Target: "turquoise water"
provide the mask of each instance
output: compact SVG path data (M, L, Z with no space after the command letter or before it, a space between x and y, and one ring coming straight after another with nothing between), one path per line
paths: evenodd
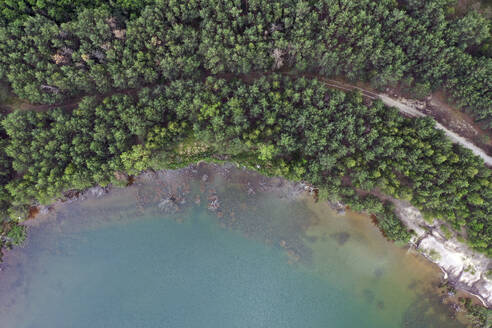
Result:
M67 205L31 227L28 244L7 254L6 266L0 276L0 326L5 328L110 327L201 327L275 327L337 328L355 327L380 328L411 327L464 327L450 317L446 307L440 304L435 288L439 277L435 268L419 258L386 242L365 217L353 214L338 216L323 204L315 204L309 200L292 200L285 197L287 192L259 192L249 196L244 186L245 178L257 183L256 178L237 172L227 179L213 176L213 172L208 172L211 177L206 184L198 179L169 183L164 179L114 192L98 200L88 200ZM173 211L166 211L158 206L163 194L179 190L186 201ZM214 212L207 208L214 194L220 201L220 209Z

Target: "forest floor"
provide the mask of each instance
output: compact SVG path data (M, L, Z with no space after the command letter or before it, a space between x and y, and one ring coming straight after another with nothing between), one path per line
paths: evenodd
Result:
M16 110L25 111L35 111L39 112L46 111L57 108L61 108L62 110L71 111L77 107L81 101L85 96L92 96L90 95L86 95L74 97L62 103L58 104L33 104L21 99L17 97L12 93L10 93L7 101L0 103L0 109L3 109L8 112L12 112ZM114 89L110 91L105 93L93 95L95 97L101 100L107 97L109 97L115 94L124 94L133 95L137 93L141 89L128 89L122 90L118 89ZM146 87L150 87L153 85L149 85Z
M458 0L455 6L456 10L456 14L461 15L469 11L470 10L475 10L479 12L484 16L487 18L491 18L492 16L492 1L490 0Z
M428 115L433 117L437 121L462 136L472 141L476 145L486 151L489 155L492 154L492 132L485 130L468 115L449 102L444 92L440 91L433 93L429 101L427 101L428 107L424 112Z

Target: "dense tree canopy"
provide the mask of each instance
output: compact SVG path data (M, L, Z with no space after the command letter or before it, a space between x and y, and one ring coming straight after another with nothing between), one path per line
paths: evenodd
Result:
M33 103L50 104L77 103L75 111L56 109L44 112L13 112L0 120L0 215L22 219L33 202L48 202L65 190L115 182L115 172L134 174L148 167L172 167L215 154L222 154L243 163L259 164L264 173L311 181L320 187L323 195L335 195L354 208L374 213L388 238L406 240L409 234L388 205L373 196L379 192L409 200L428 216L446 221L477 250L492 254L492 177L481 160L459 146L451 144L428 118L408 119L379 102L369 103L359 95L330 90L319 80L302 78L292 79L274 72L314 76L342 76L350 80L370 82L374 88L403 85L412 89L415 96L424 97L434 90L442 88L486 127L492 128L492 59L487 49L491 39L490 22L475 11L455 14L452 0L358 0L272 0L144 0L55 1L51 0L0 0L0 75L18 96ZM24 231L16 225L0 220L0 234L11 233L11 240L20 238Z
M284 75L271 75L249 81L208 78L204 81L176 80L166 85L149 87L132 94L118 93L103 99L86 96L72 113L58 109L45 112L13 112L3 119L5 151L18 178L11 177L4 185L13 210L36 201L47 202L64 190L74 188L81 189L97 183L105 185L115 180L114 172L121 171L132 174L149 167L174 165L216 154L226 155L244 163L259 164L265 173L310 181L321 187L328 195L337 196L356 209L366 209L377 216L382 228L390 239L407 239L409 235L388 206L384 206L374 197L362 197L356 191L380 191L411 202L429 216L447 221L477 249L491 254L492 248L492 177L480 158L460 146L451 143L440 130L435 129L433 121L427 118L412 119L401 116L396 109L387 108L380 101L366 102L359 93L349 94L329 89L320 80L303 78L293 79ZM191 155L182 151L184 147L197 142L207 145L201 153Z
M105 93L112 89L135 88L143 84L162 83L168 80L214 74L249 74L253 72L290 69L316 72L327 76L342 75L352 80L366 80L378 88L403 82L412 86L417 96L424 96L434 89L444 87L457 102L472 113L474 117L490 128L492 123L492 58L475 51L490 38L489 22L473 10L463 15L449 15L453 0L412 1L374 0L321 0L313 1L289 0L260 1L222 0L149 0L147 8L144 1L90 1L90 6L81 0L66 6L58 1L23 1L1 1L5 8L14 3L23 8L21 18L5 18L13 23L0 28L0 76L6 78L20 97L36 103L57 103L75 95Z
M142 8L149 4L153 3L153 0L0 0L0 24L4 25L13 24L19 24L25 19L30 16L38 14L46 17L57 22L64 22L73 18L81 9L89 7L92 8L100 6L105 6L113 9L117 14L133 17L139 13Z

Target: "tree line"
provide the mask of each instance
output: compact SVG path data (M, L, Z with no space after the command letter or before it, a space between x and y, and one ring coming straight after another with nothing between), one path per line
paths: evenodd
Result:
M202 78L207 75L240 74L280 70L312 72L326 76L343 76L353 81L367 81L377 88L399 85L411 89L416 97L424 97L435 89L444 88L455 101L488 128L492 128L492 57L476 50L490 40L489 22L477 12L471 11L463 15L453 14L454 0L379 0L318 0L314 1L286 0L261 1L257 0L159 0L137 1L126 0L70 1L70 6L63 1L0 0L0 12L4 22L0 29L0 77L8 80L17 95L34 103L60 103L74 96L93 94L163 83L179 78Z
M369 193L376 190L409 201L428 216L448 222L474 249L492 255L492 177L482 160L463 147L450 142L429 118L405 118L395 109L385 107L383 102L364 100L360 93L346 93L330 89L317 79L293 78L278 73L253 79L228 79L209 77L202 81L178 79L166 84L142 88L138 93L117 93L103 99L91 96L84 97L79 106L71 112L56 109L45 112L17 111L9 114L2 120L2 181L3 209L12 217L23 217L32 202L48 203L64 190L85 188L97 184L119 183L117 172L135 174L144 169L174 167L217 154L226 155L231 159L252 167L259 165L263 173L298 180L307 180L320 187L320 197L341 200L356 210L365 210L375 215L385 234L392 240L408 240L411 234L396 217L390 206Z

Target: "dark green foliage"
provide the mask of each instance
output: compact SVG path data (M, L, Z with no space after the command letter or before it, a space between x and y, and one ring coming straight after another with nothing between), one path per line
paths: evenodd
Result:
M75 95L105 93L114 88L131 88L178 78L198 77L202 74L246 74L247 79L252 72L286 69L315 72L327 76L342 75L351 80L367 80L377 88L398 84L401 80L410 81L417 97L423 97L436 88L445 88L456 101L489 128L492 123L492 80L492 58L476 56L477 49L483 47L490 38L489 23L477 13L471 12L461 16L447 14L452 2L445 0L411 1L379 0L319 0L310 2L287 0L262 1L220 0L150 0L88 1L79 0L65 7L65 1L2 1L2 3L30 3L16 23L0 28L0 75L8 79L19 96L35 103L57 103ZM65 8L66 12L58 14L59 8Z
M6 133L2 126L0 126L0 223L7 217L7 211L9 206L10 200L10 195L4 186L14 178L15 172L12 167L12 159L6 154L5 150L8 144L8 141ZM0 119L4 120L4 114L0 112Z
M155 6L150 6L145 9L138 18L128 23L125 43L122 53L122 58L114 58L118 61L122 61L121 67L115 67L113 71L118 78L114 81L116 87L125 87L127 83L131 87L138 87L145 83L153 83L162 79L174 79L185 76L189 77L197 76L200 66L200 59L197 53L199 45L199 32L194 25L198 18L198 7L194 1L190 1L178 8L162 0Z
M17 95L36 103L53 103L62 101L68 97L83 93L107 92L114 84L111 72L119 72L120 68L122 41L115 36L115 31L122 31L117 22L107 9L87 9L80 13L78 20L59 25L41 15L27 18L22 24L22 28L11 26L0 28L0 52L7 56L1 59L0 74L8 79Z
M104 1L96 0L29 0L0 0L0 22L5 25L10 24L17 24L32 15L36 14L40 14L58 22L67 21L73 16L78 8L90 6L98 6Z
M391 206L386 205L383 213L376 216L380 228L388 239L396 241L400 241L406 243L410 240L411 234L406 228L396 215L393 210Z
M470 152L450 143L429 119L408 119L379 102L365 103L361 95L330 91L321 81L301 78L293 80L276 75L259 78L269 71L289 71L327 76L342 75L351 80L367 80L377 88L400 83L420 99L436 88L444 87L455 100L486 126L492 127L492 58L476 54L491 36L487 23L478 13L470 12L460 17L449 12L451 1L338 0L298 1L153 0L45 1L0 1L0 78L7 79L17 95L32 102L52 104L73 101L74 96L86 96L72 113L58 109L43 113L15 112L4 119L0 133L0 214L22 219L32 201L48 202L63 190L111 183L115 171L125 171L132 174L152 165L156 152L167 166L172 166L215 153L225 153L235 158L260 164L264 173L308 180L320 186L324 192L336 195L357 209L365 209L374 214L389 239L407 240L408 233L387 206L370 197L360 198L357 192L378 190L410 201L430 216L445 220L458 231L466 231L466 237L475 249L492 254L492 182L489 170Z
M354 195L347 195L342 198L343 203L348 204L353 211L364 211L372 215L386 238L393 241L398 241L407 244L411 237L411 232L408 231L404 225L396 215L394 211L394 206L388 202L384 203L378 198L372 195L368 195L361 197Z
M105 185L111 182L114 171L123 170L127 166L120 157L123 153L128 161L137 154L125 154L136 150L134 145L149 134L149 149L156 148L163 149L165 144L180 134L187 124L177 121L173 124L164 124L180 115L178 102L186 100L172 97L174 92L182 87L178 81L166 88L143 89L137 98L119 93L100 101L93 97L85 97L76 109L70 114L58 109L47 112L18 111L10 114L2 123L9 136L10 143L5 147L5 152L13 159L12 166L23 177L12 181L6 186L13 198L12 203L16 205L32 201L36 199L45 202L49 201L63 190L75 188L82 189L97 184ZM167 108L175 110L175 113L169 113Z
M17 223L17 221L9 219L9 215L12 216L12 211L8 209L13 208L12 199L11 195L5 186L15 178L15 172L12 166L12 158L9 157L6 152L6 148L9 144L9 140L6 132L0 124L0 263L2 258L1 250L4 246L17 245L21 243L25 238L25 228ZM3 121L5 115L0 110L0 117Z
M472 327L481 328L490 328L490 319L492 319L492 311L477 304L473 304L470 298L460 298L459 299L463 304L467 312L467 315L470 321L471 321Z
M396 109L387 108L379 101L367 104L359 93L348 94L330 89L316 79L293 79L280 75L272 75L249 82L211 78L203 82L177 80L167 85L143 89L137 94L116 94L101 101L89 96L71 113L55 110L43 113L27 112L12 112L2 123L9 137L6 152L12 159L12 166L20 176L6 185L14 207L37 200L46 202L66 189L87 187L95 183L104 184L111 182L115 171L124 171L134 174L152 165L156 157L164 158L169 166L199 158L197 154L183 150L191 143L205 146L208 155L214 153L249 161L253 165L259 164L264 173L311 181L321 187L325 193L338 194L344 202L357 210L365 210L375 215L381 228L391 240L408 240L409 234L388 205L384 205L373 196L359 197L354 190L372 191L377 189L395 197L406 199L429 215L446 221L457 230L465 229L470 245L475 249L492 254L492 177L482 161L460 146L452 144L429 118L408 119L400 115Z
M65 22L73 18L81 8L93 8L103 5L111 8L120 14L133 17L139 13L146 5L155 2L152 0L0 0L0 24L5 26L9 24L19 24L28 17L37 14L42 15L57 22Z
M240 145L256 148L259 160L277 174L303 178L321 185L328 184L333 191L350 196L353 187L370 191L377 187L389 194L401 198L409 199L413 204L435 217L449 221L456 229L465 226L474 247L484 251L490 248L492 241L490 220L492 195L490 171L484 167L483 162L469 151L450 143L439 130L435 129L432 119L408 119L401 117L396 110L386 108L380 101L366 107L359 94L347 95L341 92L330 91L318 80L299 79L294 81L278 78L271 80L263 78L249 86L242 83L235 85L222 80L209 80L206 87L219 94L200 109L194 131L203 140L222 143L227 141L227 149L235 149ZM386 214L381 221L398 234L395 218Z
M9 244L14 245L20 245L25 240L26 236L26 227L16 223L12 222L9 225L9 229L6 235Z

